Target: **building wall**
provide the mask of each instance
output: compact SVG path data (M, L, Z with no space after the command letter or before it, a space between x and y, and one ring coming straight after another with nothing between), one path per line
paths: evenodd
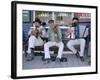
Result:
M85 27L90 21L90 16L86 16L81 14L82 13L75 13L74 16L79 18L80 26L81 24L82 28L80 32L81 32L82 35L83 30L84 32ZM31 11L29 18L30 16L30 22L23 22L23 31L25 39L25 41L28 37L28 32L31 26L32 26L32 22L35 16L33 16L33 11ZM63 23L65 25L69 25L69 22L70 24L72 20L73 14L72 14L68 16L61 16L63 17L62 20L55 20L57 19L56 16L57 18L56 14L54 18L56 23L60 25L61 24ZM40 16L40 18L37 14L36 18L37 17L43 22L49 23L48 22L48 20L52 19L52 15L43 17L44 16ZM82 18L83 16L83 20ZM85 20L84 18L85 16ZM35 15L36 15L36 14L35 13ZM81 18L80 19L80 17L81 17ZM62 22L61 23L61 21L62 21Z

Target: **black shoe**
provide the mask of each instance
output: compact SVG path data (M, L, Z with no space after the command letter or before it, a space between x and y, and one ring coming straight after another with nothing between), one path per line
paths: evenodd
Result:
M61 63L61 59L60 58L56 58L55 62L57 63Z
M44 62L44 64L47 64L51 62L51 59L45 59Z
M62 62L67 62L67 58L63 57L59 60Z
M76 54L75 54L77 58L79 58L79 54L78 50Z
M53 63L56 59L56 57L52 56L51 57L51 61L53 61Z
M83 63L84 60L84 57L80 57L80 59Z
M33 55L33 57L35 53L34 52L34 48L31 48L31 52Z
M27 55L27 59L25 60L29 61L32 61L34 58L32 53L28 54Z

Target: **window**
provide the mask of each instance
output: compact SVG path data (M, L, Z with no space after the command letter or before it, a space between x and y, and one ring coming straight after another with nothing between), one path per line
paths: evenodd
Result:
M23 10L23 11L22 15L23 13L22 19L23 17L23 22L30 22L31 18L30 14L31 16L31 11L25 10Z
M46 22L44 23L48 24L48 20L51 20L52 18L52 12L44 11L35 11L35 19L36 17L39 18L42 22Z
M55 12L55 20L58 25L65 26L69 25L70 20L71 22L72 17L72 13L66 12L68 13L64 12Z

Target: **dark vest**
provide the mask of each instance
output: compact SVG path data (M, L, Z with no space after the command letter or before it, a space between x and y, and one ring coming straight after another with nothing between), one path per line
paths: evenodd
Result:
M78 25L76 26L75 27L74 32L75 38L80 38L79 27L79 25Z

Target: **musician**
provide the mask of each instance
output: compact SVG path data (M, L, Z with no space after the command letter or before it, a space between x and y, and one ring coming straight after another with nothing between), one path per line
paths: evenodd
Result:
M81 61L84 61L84 56L85 42L86 42L84 38L81 36L80 35L80 31L79 31L81 28L81 26L79 26L79 19L75 17L72 19L72 26L74 29L74 31L70 29L69 31L72 33L74 33L75 37L74 35L74 39L69 40L67 44L67 46L75 55L76 53L76 56L80 58ZM76 48L75 50L75 45L80 45L80 53Z
M30 35L28 42L28 47L27 54L28 52L27 59L29 61L31 61L32 60L34 55L32 54L34 54L34 50L35 46L42 46L44 43L42 39L41 38L42 33L43 29L43 27L41 25L41 21L38 19L35 20L35 24L32 28L32 32L31 30L29 35Z
M45 55L44 59L45 57L45 63L49 63L51 59L50 60L51 56L50 58L49 48L53 46L57 46L59 49L58 54L56 60L56 62L60 62L60 61L62 57L64 45L62 42L62 35L61 31L58 26L54 24L54 20L49 20L48 24L49 22L49 26L48 35L49 41L48 42L44 44L44 49Z

